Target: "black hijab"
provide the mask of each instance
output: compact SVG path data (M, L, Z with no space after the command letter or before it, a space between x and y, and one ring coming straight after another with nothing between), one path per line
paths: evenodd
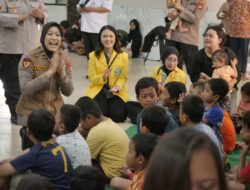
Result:
M162 59L162 63L163 65L159 68L162 69L168 76L171 71L168 70L165 65L165 60L169 55L174 54L177 56L178 60L179 63L180 61L179 52L176 48L172 46L169 46L165 48L162 54L161 61Z
M40 41L41 44L46 53L46 56L47 54L48 58L51 58L53 56L53 52L50 51L46 48L45 43L45 37L49 29L54 26L58 28L62 37L63 34L59 24L55 22L48 22L48 23L44 25L42 31Z

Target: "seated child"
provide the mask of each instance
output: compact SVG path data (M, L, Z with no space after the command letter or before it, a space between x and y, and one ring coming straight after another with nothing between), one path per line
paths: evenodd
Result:
M244 116L244 114L248 111L250 111L250 82L246 82L241 88L241 98L237 107L237 112L232 116L233 120L233 122L235 126L237 132L240 131L241 127L239 123L241 123L240 122Z
M220 107L219 102L224 99L224 98L227 94L229 90L229 88L228 84L225 80L221 79L211 79L205 84L205 89L202 95L202 98L204 102L206 107L205 109L205 113L203 117L203 122L207 124L214 130L216 135L220 141L221 144L222 142L221 131L221 126L223 121L224 113L223 109Z
M237 62L236 56L232 50L228 48L224 47L224 48L218 50L213 53L211 58L212 58L214 70L212 76L212 78L219 78L223 79L228 82L230 92L232 92L233 88L237 81L238 74L236 66ZM207 76L206 79L208 80L211 78ZM202 76L206 75L203 72Z
M138 134L136 135L130 140L128 153L126 159L127 165L128 167L131 171L127 173L129 179L116 178L112 179L111 184L111 185L113 189L136 190L142 190L142 188L144 181L145 170L146 170L148 162L152 153L154 149L157 144L158 140L157 136L151 133L147 133L149 134ZM133 171L132 173L130 172Z
M94 100L90 98L85 96L78 99L75 105L79 107L81 111L81 122L79 128L80 134L84 136L89 147L93 166L97 167L103 173L103 177L108 184L112 178L116 176L120 176L120 174L117 170L125 164L125 157L128 150L129 139L127 135L123 129L109 118L108 118L103 115L99 106Z
M218 148L219 152L223 153L222 152L222 148L221 144L218 139L211 127L201 122L202 120L205 109L204 103L202 99L198 96L194 95L189 95L185 97L184 98L180 105L180 118L182 125L186 127L193 128L202 132L209 136L210 139L215 143Z
M205 89L205 83L203 82L195 82L193 83L192 83L189 89L189 90L188 94L192 95L196 95L200 97L201 97L201 96Z
M185 85L183 83L179 82L171 81L173 82L169 82L165 85L164 90L160 97L161 103L162 103L164 107L168 108L168 109L172 114L175 118L175 119L178 123L179 127L181 125L179 117L179 113L180 107L179 100L180 96L187 93Z
M241 139L244 141L245 145L242 150L241 153L240 160L236 175L241 182L245 184L248 183L249 185L250 181L250 160L247 164L245 163L247 155L249 154L250 148L250 111L246 112L243 118L243 123L241 131L240 130Z
M54 190L52 185L50 181L46 178L37 174L31 173L29 174L25 174L22 178L18 184L16 188L16 190L34 190L32 189L39 190Z
M221 128L221 132L223 143L223 148L224 152L229 153L235 149L236 141L236 133L234 125L231 118L226 110L224 112L223 120ZM202 94L205 88L205 83L201 82L196 82L191 85L189 90L189 94L193 95L197 95L202 98Z
M167 0L167 7L169 8L168 17L167 15L169 21L171 21L169 30L168 31L166 34L166 38L169 39L170 39L172 34L176 29L178 25L178 28L181 33L187 32L190 30L187 28L183 27L181 18L179 17L180 11L178 11L175 7L176 2L177 4L177 0Z
M54 190L70 190L68 176L72 169L72 165L67 155L64 151L62 147L56 143L52 136L53 129L55 124L55 120L53 115L49 112L45 110L41 109L33 112L28 116L27 126L28 132L29 137L34 144L31 148L24 151L21 155L10 161L6 161L0 165L0 182L2 178L10 177L18 173L24 173L28 171L34 172L39 174L49 179L53 186ZM1 186L0 189L4 189Z
M92 166L79 166L71 173L70 178L70 184L71 190L105 190L105 181L103 180L102 173L96 168Z
M165 133L168 126L169 121L169 117L166 115L166 111L163 107L159 106L152 106L145 108L141 113L141 120L140 125L141 123L140 129L141 133L152 133L158 136L162 136Z
M61 108L59 112L57 112L56 119L56 123L54 129L54 133L59 136L56 138L56 142L62 146L65 151L68 155L72 163L74 169L75 167L82 165L91 165L91 158L89 148L84 138L82 137L77 128L79 125L81 117L81 113L79 108L73 105L64 104Z
M154 78L150 77L142 77L137 83L135 88L137 99L140 104L143 108L143 109L148 107L151 106L157 105L158 99L158 94L159 90L157 81ZM166 109L166 114L169 118L169 121L167 129L166 128L167 132L168 132L179 127L173 115L167 110ZM140 133L140 124L141 114L140 112L137 116L137 132Z

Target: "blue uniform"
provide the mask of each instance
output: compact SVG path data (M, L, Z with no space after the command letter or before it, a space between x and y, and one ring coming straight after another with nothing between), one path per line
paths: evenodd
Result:
M19 173L25 172L26 170L30 170L35 173L37 173L48 178L52 183L55 190L70 190L68 174L72 169L72 165L68 157L64 151L61 146L60 147L57 143L53 143L46 146L44 146L41 144L34 145L29 152L9 162L15 169Z

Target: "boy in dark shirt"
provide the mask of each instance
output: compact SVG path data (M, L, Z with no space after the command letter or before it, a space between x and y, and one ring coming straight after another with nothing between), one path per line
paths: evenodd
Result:
M70 190L69 184L68 173L72 170L72 166L70 161L61 146L58 145L52 137L53 127L54 129L55 121L54 116L50 112L41 109L33 112L29 115L27 124L28 132L29 137L34 144L31 148L26 150L19 156L14 159L9 161L5 161L0 164L0 189L3 189L7 184L2 184L2 180L12 176L18 173L23 173L29 170L35 173L37 173L49 179L52 183L54 190Z

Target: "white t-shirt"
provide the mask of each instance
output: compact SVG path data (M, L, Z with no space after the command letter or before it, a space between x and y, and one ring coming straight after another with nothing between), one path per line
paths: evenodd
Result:
M91 12L89 13L81 13L81 31L87 32L90 33L99 33L99 32L102 27L102 26L107 25L108 15L108 13L101 13ZM86 6L86 7L90 6L99 7L104 7L111 11L112 9L113 0L89 0L89 1ZM86 0L80 0L77 6L79 7L79 4L84 4Z

